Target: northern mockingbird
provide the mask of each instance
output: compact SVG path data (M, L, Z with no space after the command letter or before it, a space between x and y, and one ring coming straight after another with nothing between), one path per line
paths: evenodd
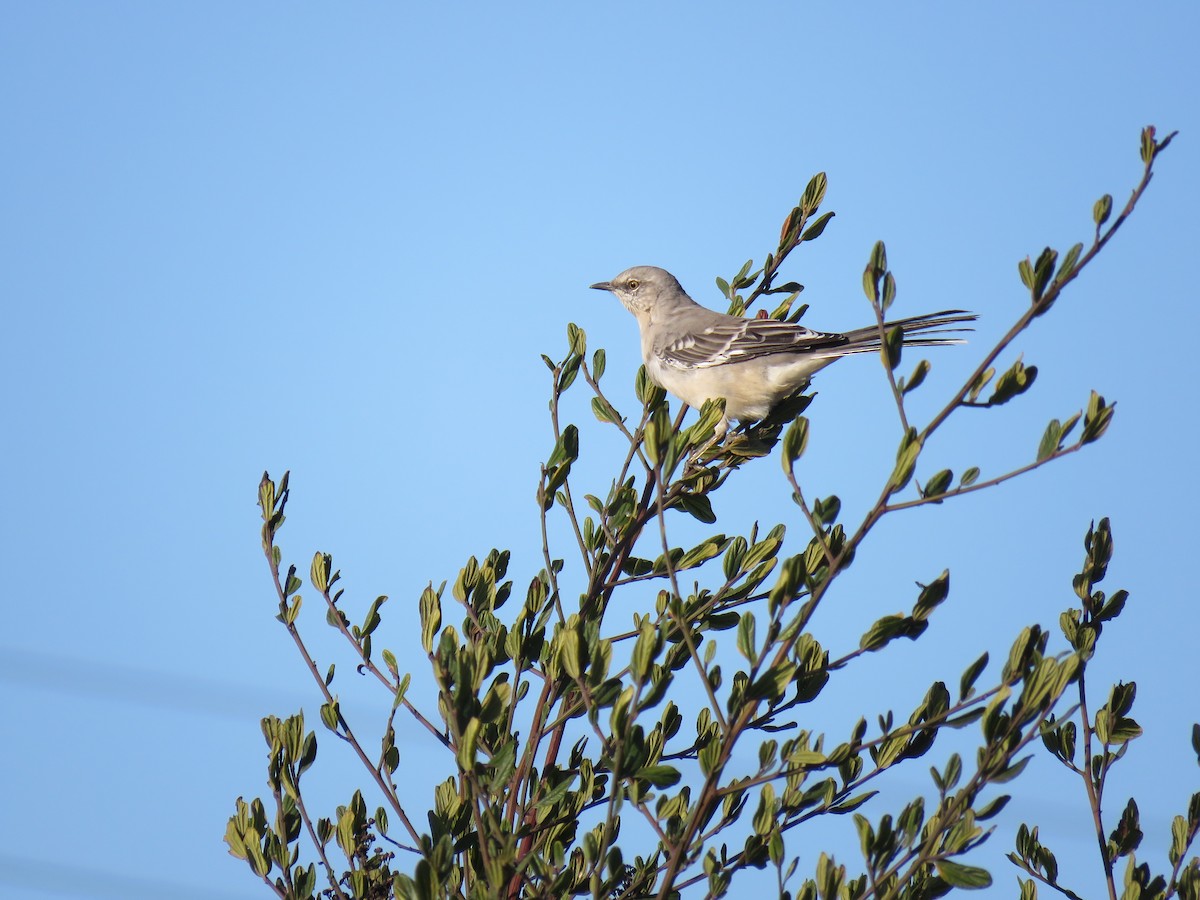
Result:
M628 269L610 281L593 284L590 288L612 292L637 319L640 331L642 355L648 376L656 383L692 407L700 408L707 399L725 398L725 420L757 421L766 417L776 405L803 389L812 374L846 355L881 351L880 330L876 324L844 333L817 332L797 324L765 318L741 318L715 312L694 302L670 273L655 266L638 266ZM937 346L964 343L963 339L927 336L966 330L952 327L978 318L973 314L958 309L890 321L886 327L904 330L903 346ZM723 434L728 422L721 422L717 435Z

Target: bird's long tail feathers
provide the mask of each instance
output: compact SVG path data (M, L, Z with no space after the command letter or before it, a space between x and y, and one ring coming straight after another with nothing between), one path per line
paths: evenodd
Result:
M939 312L909 317L885 322L885 329L902 328L904 335L903 344L907 347L923 347L953 345L966 343L965 339L954 337L932 337L931 335L959 334L974 331L970 326L959 327L978 318L977 314L961 310L945 310ZM849 342L841 347L842 352L868 352L881 350L878 326L869 326L844 333Z

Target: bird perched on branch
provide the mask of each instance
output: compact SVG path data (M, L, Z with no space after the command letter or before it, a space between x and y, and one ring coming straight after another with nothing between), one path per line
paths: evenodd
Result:
M814 373L844 356L882 350L880 330L877 324L844 333L818 332L794 323L765 318L742 318L715 312L696 303L668 271L651 265L631 267L609 281L592 284L590 288L612 292L637 319L640 331L642 354L648 376L657 384L692 407L700 408L707 399L725 398L725 420L717 430L723 435L729 420L752 422L766 418L774 407L803 389ZM961 310L948 310L886 322L885 329L901 328L904 346L917 347L962 344L964 339L933 336L970 330L958 326L976 319L977 315Z

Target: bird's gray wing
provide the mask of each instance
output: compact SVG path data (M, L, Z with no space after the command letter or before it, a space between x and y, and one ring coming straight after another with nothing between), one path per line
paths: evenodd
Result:
M708 315L681 317L662 329L654 345L654 352L664 363L678 368L695 369L745 361L780 353L800 353L835 348L848 343L843 334L817 332L796 324L771 319L737 318L704 310Z

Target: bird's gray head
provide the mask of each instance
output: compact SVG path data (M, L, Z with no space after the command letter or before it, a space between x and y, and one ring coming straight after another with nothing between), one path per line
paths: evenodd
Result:
M649 313L655 310L668 310L676 306L694 303L683 290L676 278L664 269L653 266L635 266L624 271L610 281L589 285L593 289L612 291L628 310L636 315Z

